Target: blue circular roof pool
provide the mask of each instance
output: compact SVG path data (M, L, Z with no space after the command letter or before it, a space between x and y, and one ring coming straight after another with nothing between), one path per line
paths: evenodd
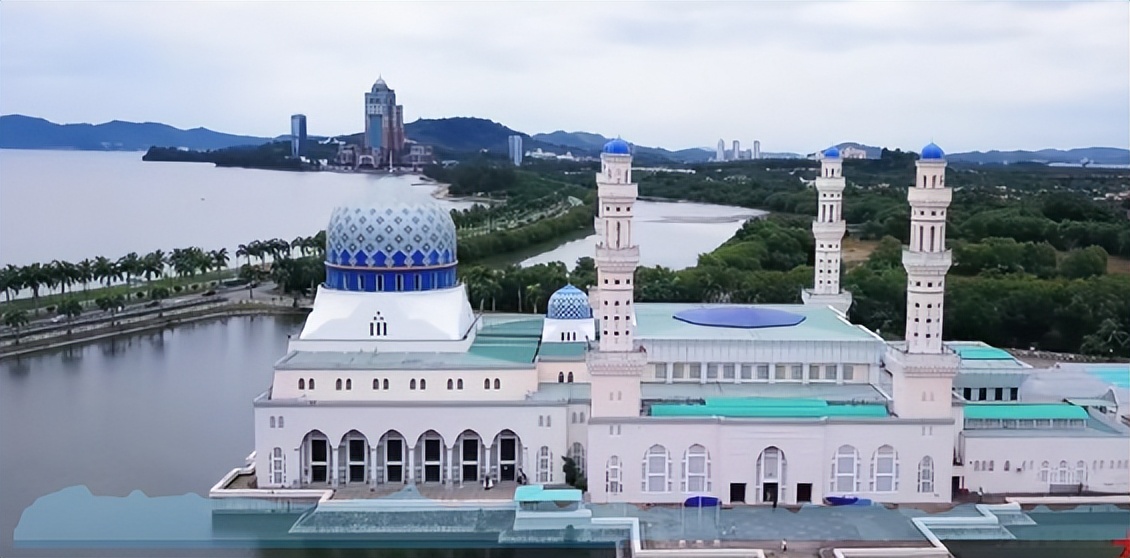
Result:
M805 320L805 316L779 310L744 306L722 306L687 310L676 313L673 317L678 320L696 325L716 327L742 328L746 329L795 326Z

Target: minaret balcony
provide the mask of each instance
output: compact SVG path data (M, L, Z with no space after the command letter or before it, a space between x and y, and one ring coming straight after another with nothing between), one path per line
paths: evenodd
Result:
M647 363L647 353L641 348L629 351L615 352L590 351L586 353L586 360L591 375L598 376L639 376L643 371Z
M815 185L818 191L829 193L842 193L845 188L846 182L843 177L825 177L821 176L816 178Z
M908 190L907 198L909 203L912 207L932 208L930 207L944 208L950 205L952 198L952 189L948 188L933 188L913 187Z
M813 234L816 239L825 241L842 239L845 234L846 228L846 223L842 220L831 222L822 222L818 220L813 220L812 229Z
M631 273L638 267L640 257L639 246L634 246L620 249L616 249L597 245L595 253L595 262L598 268L607 271L621 271Z
M952 265L952 250L941 252L922 252L903 249L902 264L909 275L920 276L944 276Z
M907 377L946 377L951 378L957 374L960 364L960 357L950 349L943 345L940 353L913 353L908 351L905 343L900 345L890 344L883 358L885 366L891 372Z
M601 200L634 200L638 198L638 185L634 183L612 183L598 182L598 195Z

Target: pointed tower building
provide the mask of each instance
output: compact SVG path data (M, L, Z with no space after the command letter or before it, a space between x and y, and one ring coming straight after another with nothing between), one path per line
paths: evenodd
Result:
M588 364L591 376L592 417L638 417L640 412L640 379L646 363L646 354L635 346L634 273L639 263L639 248L633 238L632 222L633 206L638 194L638 186L631 181L631 147L621 139L613 139L602 148L600 173L596 176L600 221L595 260L597 271L597 291L593 313L597 321L598 350L588 353Z
M846 225L842 215L842 197L845 186L845 180L842 174L843 161L839 151L835 146L822 152L820 173L815 183L818 194L818 214L812 225L812 229L816 245L815 254L815 268L813 288L802 290L802 300L807 305L830 306L841 312L846 314L852 303L851 293L841 289L840 278L842 251L842 242L846 229Z
M890 345L885 358L885 365L892 375L894 412L903 418L952 418L951 401L952 384L960 362L959 357L942 343L945 279L952 262L952 252L946 248L946 213L952 198L952 190L945 185L946 162L943 151L932 142L924 148L918 161L915 183L908 192L911 215L910 245L904 249L902 261L907 273L907 312L904 344Z

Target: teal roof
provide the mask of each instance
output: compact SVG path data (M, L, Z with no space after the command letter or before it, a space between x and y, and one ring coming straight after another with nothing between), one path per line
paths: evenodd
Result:
M586 350L587 344L583 342L571 342L565 343L553 342L551 343L542 343L538 351L539 358L550 360L583 360Z
M526 502L578 502L582 501L582 492L578 489L547 489L542 485L525 485L518 487L515 491L514 500L519 503Z
M836 417L887 417L888 413L885 405L872 404L846 405L831 405L826 401L817 399L781 398L720 398L705 400L703 404L687 403L651 404L651 416L660 417L697 417L710 416L744 418L813 418Z
M1001 349L981 344L965 344L951 343L947 345L958 354L962 360L1016 360L1011 354Z
M755 308L793 313L805 317L804 321L794 326L768 327L752 329L702 326L681 321L674 318L675 313L694 309L733 306L739 305L714 305L691 303L640 303L636 306L637 338L645 341L649 339L744 341L810 341L821 342L854 341L882 344L881 339L861 326L851 324L842 315L828 307L797 305L756 305Z
M1012 419L1023 420L1046 419L1088 419L1089 415L1084 408L1068 404L1037 404L1015 403L969 403L965 405L964 415L965 419Z

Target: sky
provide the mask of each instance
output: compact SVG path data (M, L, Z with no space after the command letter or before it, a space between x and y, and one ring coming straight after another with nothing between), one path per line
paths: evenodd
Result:
M59 2L7 0L0 2L0 113L39 116L56 122L157 121L184 128L201 126L230 133L270 136L288 133L290 114L306 113L311 135L350 134L363 130L363 95L380 75L395 89L406 119L472 116L490 119L525 133L581 130L674 149L740 140L745 148L760 139L763 151L809 152L841 141L915 150L933 140L948 151L1130 146L1130 2L881 1L859 2L678 2L668 1L548 2L518 1L396 2L326 1Z

